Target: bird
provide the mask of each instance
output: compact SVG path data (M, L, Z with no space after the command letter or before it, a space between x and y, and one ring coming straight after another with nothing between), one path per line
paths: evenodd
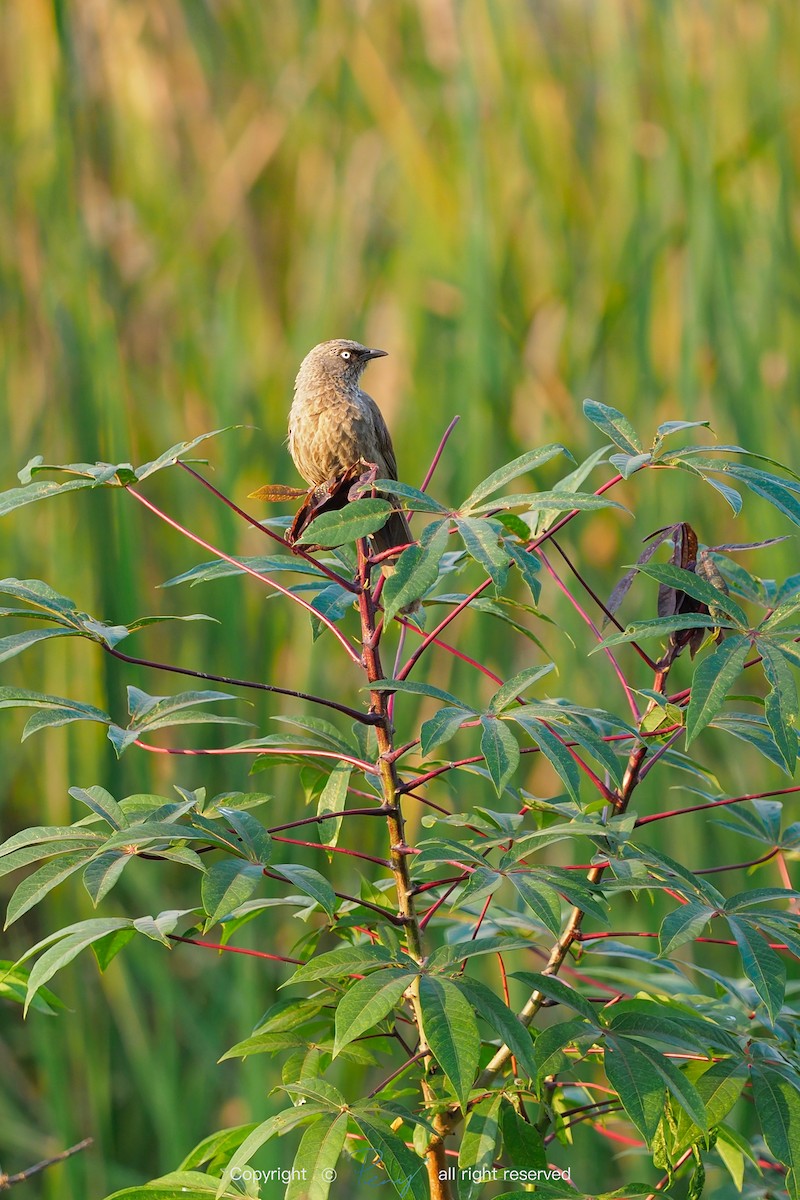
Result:
M342 474L360 462L376 465L379 478L398 479L397 463L389 430L377 404L360 386L362 374L370 362L387 355L387 351L367 347L354 340L334 339L316 345L303 359L295 380L293 401L289 414L288 447L297 471L310 486L317 487ZM374 552L380 554L396 548L398 553L413 540L406 517L401 511L394 511L383 527L372 535ZM384 573L391 573L392 563L383 562ZM397 498L390 495L386 498L399 509Z

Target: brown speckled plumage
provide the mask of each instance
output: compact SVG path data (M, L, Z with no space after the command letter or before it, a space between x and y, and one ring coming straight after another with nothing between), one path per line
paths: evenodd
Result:
M379 477L398 479L397 464L388 428L376 402L359 387L362 373L371 360L385 355L386 351L372 350L354 341L337 339L316 345L303 360L296 378L294 397L289 416L289 451L300 474L311 486L318 486L361 461L376 464ZM395 513L372 538L377 553L410 543L412 538L406 519L401 513Z

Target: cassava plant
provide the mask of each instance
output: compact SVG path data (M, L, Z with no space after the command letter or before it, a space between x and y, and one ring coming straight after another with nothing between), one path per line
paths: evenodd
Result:
M3 658L55 637L82 637L120 660L190 678L192 690L164 697L129 688L127 722L76 699L4 687L0 706L32 708L23 736L77 720L100 723L120 756L131 747L200 755L149 740L174 725L236 721L212 707L250 688L279 696L292 732L251 737L226 749L254 757L254 772L288 764L299 776L293 810L309 789L317 808L276 824L261 791L207 795L178 787L176 796L115 798L100 786L70 788L82 814L72 826L24 829L0 846L1 874L38 864L13 891L6 921L13 922L74 873L99 907L133 858L160 860L197 872L198 904L188 911L90 919L53 931L0 977L6 995L47 1008L52 977L89 946L102 970L135 937L152 939L154 955L185 942L230 951L242 927L263 931L253 955L278 962L286 992L225 1057L263 1055L270 1084L280 1060L284 1106L275 1116L208 1135L169 1176L117 1193L119 1197L276 1195L321 1200L346 1184L360 1196L380 1184L413 1199L535 1194L552 1199L600 1196L590 1163L570 1151L578 1125L620 1150L618 1173L630 1179L614 1196L701 1196L708 1168L717 1194L800 1197L800 1036L786 969L800 954L797 901L787 869L800 844L800 823L782 825L780 797L800 792L798 784L729 795L697 752L711 730L793 778L797 756L800 575L777 584L746 571L740 553L769 543L703 545L689 524L677 521L653 533L605 603L561 541L573 524L617 503L618 485L650 470L707 481L739 513L742 485L800 525L800 477L756 454L771 470L746 464L741 446L677 445L701 421L660 425L649 450L621 412L587 401L585 415L609 442L547 491L506 494L508 485L569 451L553 443L493 471L457 508L427 491L452 425L421 488L360 476L308 506L288 538L285 521L261 522L219 493L187 459L200 439L173 448L146 466L29 464L19 487L0 496L2 513L66 490L115 486L213 556L171 583L246 576L309 611L314 636L363 673L361 694L322 696L258 679L234 679L129 655L120 645L157 617L120 627L89 615L43 580L4 580L5 616L30 624L0 641ZM144 494L149 475L175 464L275 544L272 556L246 559L223 553L156 507ZM565 604L580 617L603 705L580 703L533 633L544 585L554 621ZM658 846L659 824L699 812L756 846L745 863L669 857ZM469 611L516 633L532 659L505 681L453 639ZM368 542L392 510L381 491L387 488L417 522L418 539L383 577ZM305 930L291 956L269 950L276 901L304 910ZM420 678L420 667L454 654L477 685L458 696ZM259 1172L251 1163L277 1137L293 1147L283 1169ZM525 790L532 766L542 763L556 783L546 798ZM759 868L763 886L725 889L726 872ZM422 814L423 837L409 837L409 807ZM376 827L385 830L380 854L363 849ZM626 623L619 615L638 599L642 618ZM298 849L318 855L316 868L297 863ZM677 660L689 683L670 690ZM318 782L301 788L299 772L311 766Z

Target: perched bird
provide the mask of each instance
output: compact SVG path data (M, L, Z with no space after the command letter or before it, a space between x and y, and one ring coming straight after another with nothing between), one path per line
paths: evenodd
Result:
M306 482L315 488L361 462L376 464L379 478L398 479L397 464L389 432L381 412L372 398L360 388L360 379L369 361L386 355L386 351L368 348L355 341L338 339L318 344L306 355L297 374L289 420L288 446L296 468ZM377 554L396 548L402 548L413 540L406 518L401 512L395 512L371 538ZM391 503L397 503L393 496L386 496Z

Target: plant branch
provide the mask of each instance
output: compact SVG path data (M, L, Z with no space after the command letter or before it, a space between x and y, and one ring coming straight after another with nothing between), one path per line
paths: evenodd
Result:
M228 555L189 530L164 512L133 488L127 487L128 493L167 524L210 553L235 566L270 587L299 605L320 621L333 633L352 661L360 665L361 661L357 653L336 625L329 618L318 611L307 601L296 593L284 587L268 576L254 570L233 557Z
M339 712L353 720L369 725L376 724L376 719L373 715L318 695L259 682L231 677L223 676L129 655L102 642L103 648L114 657L129 664L218 683L228 686L257 690L298 699L326 707Z
M244 510L210 483L206 478L180 459L177 464L195 478L224 504L249 524L298 557L306 561L344 589L355 594L358 589L351 581L340 575L299 546L292 545Z
M0 1191L9 1189L14 1185L24 1181L52 1166L59 1163L84 1150L93 1144L94 1138L88 1137L78 1143L55 1155L42 1160L20 1172L13 1174L0 1173Z

